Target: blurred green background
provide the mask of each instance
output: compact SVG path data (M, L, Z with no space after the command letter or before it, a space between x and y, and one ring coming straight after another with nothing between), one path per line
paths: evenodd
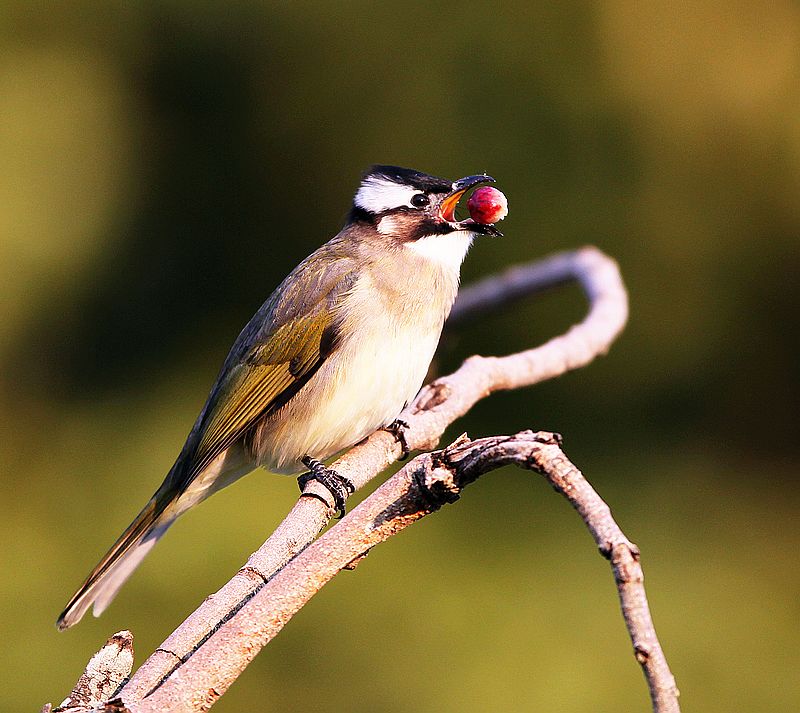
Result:
M800 251L800 8L796 2L594 3L149 2L46 3L5 0L0 7L0 408L3 518L2 653L6 710L32 710L66 695L91 654L117 629L131 628L139 662L210 592L219 587L271 531L297 495L294 480L253 474L182 519L104 614L60 635L52 623L73 590L160 482L184 439L233 338L261 302L295 264L339 229L362 170L372 163L395 163L454 178L486 170L496 177L511 203L503 240L479 240L464 267L465 281L548 253L592 242L619 260L631 293L631 323L608 357L554 382L485 400L451 430L479 436L530 428L562 431L568 452L612 506L621 526L641 548L655 622L683 694L684 711L789 711L798 706L798 376L797 372ZM611 575L573 511L535 476L507 469L480 481L457 503L374 551L357 572L341 574L294 619L217 705L218 711L647 711L645 686L622 625ZM500 354L538 344L582 316L585 307L577 288L566 288L447 335L437 364L448 372L470 353Z

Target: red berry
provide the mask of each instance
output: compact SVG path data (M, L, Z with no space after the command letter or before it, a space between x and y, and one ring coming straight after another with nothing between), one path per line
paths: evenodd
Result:
M495 188L490 186L483 186L474 191L470 197L467 204L471 218L477 223L484 224L490 224L495 223L503 219L508 214L507 200L504 194Z

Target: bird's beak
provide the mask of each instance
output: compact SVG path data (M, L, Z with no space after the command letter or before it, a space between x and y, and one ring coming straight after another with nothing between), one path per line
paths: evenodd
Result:
M469 190L483 184L495 183L495 179L485 174L464 177L454 182L451 191L442 201L439 209L440 219L449 223L459 230L469 230L478 233L495 236L502 236L502 234L494 225L477 223L471 218L461 221L456 221L455 210L462 196Z
M455 210L459 201L466 191L481 184L494 183L495 179L485 174L465 177L458 180L453 183L451 192L442 200L440 207L440 215L442 219L448 222L455 222Z

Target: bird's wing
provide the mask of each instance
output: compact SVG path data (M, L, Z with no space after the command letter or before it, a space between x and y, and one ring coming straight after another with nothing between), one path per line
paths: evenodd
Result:
M289 321L278 327L266 341L250 349L245 360L230 368L227 363L201 419L191 435L182 455L158 491L91 573L70 601L58 620L58 626L62 630L76 623L94 602L95 616L102 612L151 547L170 525L176 516L165 511L183 494L205 466L246 432L260 416L284 403L305 383L324 360L332 347L332 319L325 319L329 312L318 308L306 316ZM192 456L190 448L195 441L197 445Z
M173 485L182 492L196 476L222 452L245 435L261 418L286 404L314 374L337 347L338 339L335 306L352 284L354 276L349 261L340 260L322 269L307 259L301 264L254 317L234 345L190 439L192 447L184 454L188 457L173 475ZM292 280L302 270L310 270L314 277L310 280ZM302 299L296 294L302 286Z

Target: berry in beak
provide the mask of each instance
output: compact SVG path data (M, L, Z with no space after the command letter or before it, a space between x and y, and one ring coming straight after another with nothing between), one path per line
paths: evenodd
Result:
M441 220L448 223L456 230L466 230L476 233L495 236L502 236L501 232L490 223L479 222L472 218L460 221L455 219L455 210L460 200L467 191L478 186L496 182L493 178L485 174L463 177L453 183L451 192L442 200L439 210L439 216Z

